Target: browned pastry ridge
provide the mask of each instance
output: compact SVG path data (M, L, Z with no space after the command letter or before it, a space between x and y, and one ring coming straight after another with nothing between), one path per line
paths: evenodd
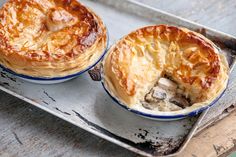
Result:
M86 69L98 60L106 49L107 37L107 31L101 19L89 9L75 0L10 0L0 9L0 64L9 69L17 73L37 77L60 77L76 73Z
M226 86L228 78L228 65L224 56L219 54L218 50L214 44L210 40L199 34L185 28L163 25L145 27L132 32L117 42L108 52L103 62L104 80L104 84L112 94L120 99L124 103L130 107L135 107L135 105L140 103L146 93L155 85L159 78L166 75L176 82L180 88L184 90L184 95L191 99L193 106L201 106L214 99L223 91Z

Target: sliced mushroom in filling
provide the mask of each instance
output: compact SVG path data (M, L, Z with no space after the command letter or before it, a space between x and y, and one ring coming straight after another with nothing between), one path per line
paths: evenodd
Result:
M190 99L189 99L184 96L183 89L180 88L177 83L168 78L163 77L161 78L160 78L154 87L145 95L144 100L141 101L142 106L147 109L150 110L155 110L164 111L168 110L175 111L183 109L187 107L191 106L191 104Z

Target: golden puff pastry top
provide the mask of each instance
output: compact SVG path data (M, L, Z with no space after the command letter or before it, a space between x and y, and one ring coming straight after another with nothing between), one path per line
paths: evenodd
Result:
M192 107L204 105L218 96L226 87L228 76L228 65L225 57L221 56L213 43L201 35L187 29L164 25L159 25L155 26L150 26L139 29L129 34L117 42L108 52L103 62L104 80L104 84L105 86L113 96L117 97L125 104L134 109L136 104L140 104L140 102L143 98L163 75L169 76L181 87L185 89L184 94L191 99Z
M10 0L0 9L0 64L18 73L38 77L51 77L64 76L78 72L85 69L89 66L95 63L102 54L106 47L107 39L105 27L100 18L87 8L75 0Z

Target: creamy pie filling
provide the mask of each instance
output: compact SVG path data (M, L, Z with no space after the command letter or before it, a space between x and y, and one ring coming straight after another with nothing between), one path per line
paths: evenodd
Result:
M104 59L103 63L104 75L104 84L110 93L124 104L131 108L151 113L163 112L168 113L182 113L196 109L209 104L223 92L227 84L229 67L225 57L219 53L215 46L210 40L199 34L184 28L180 28L172 26L161 25L150 26L139 29L131 33L124 37L111 47Z
M189 107L195 102L191 102L190 98L185 96L187 95L184 93L185 89L177 84L177 83L171 80L170 77L161 77L150 91L146 94L142 100L140 101L143 107L149 110L168 111L168 110L175 111L183 109L187 107Z

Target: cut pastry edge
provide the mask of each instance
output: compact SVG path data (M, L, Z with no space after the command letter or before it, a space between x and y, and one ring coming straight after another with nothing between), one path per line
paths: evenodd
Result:
M227 77L223 80L222 81L222 85L219 91L212 96L212 97L207 100L195 103L191 102L191 105L187 107L185 106L190 105L184 100L181 101L185 101L185 105L182 105L182 108L176 105L175 106L172 110L164 111L156 110L154 111L149 109L153 107L147 107L148 105L146 101L143 108L142 106L142 103L144 99L139 100L139 103L136 103L138 102L134 100L135 98L130 97L126 95L124 95L122 96L116 93L117 88L109 88L111 87L113 83L108 83L110 85L106 85L110 80L108 78L104 79L104 83L107 89L108 89L109 93L113 93L112 95L116 98L122 102L122 104L130 108L131 109L136 109L140 111L144 111L142 110L144 109L145 112L150 113L157 114L155 113L166 114L175 114L188 112L195 109L200 108L209 104L215 99L224 91L227 84L228 76L225 76ZM134 31L129 34L121 39L115 44L111 47L106 56L105 58L104 56L103 66L105 63L106 57L107 57L109 53L113 51L120 43L119 41L120 41L128 37L128 36L137 31ZM187 94L183 94L181 97L176 99L172 100L172 102L178 103L179 100L180 102L180 98L188 99L189 95ZM213 42L210 42L209 45L212 46L212 47L217 54L219 54L217 47L215 46ZM145 88L146 94L141 95L143 96L141 97L144 98L147 93L149 93L152 88L151 86L148 91ZM201 36L201 40L202 40L206 39L200 35ZM153 26L149 26L145 27L140 29L151 27ZM225 70L228 69L226 64L226 66ZM124 92L124 89L122 89L120 90ZM200 34L198 33L194 34L196 35ZM122 99L125 97L126 100ZM189 30L187 30L190 32L193 32ZM137 102L135 103L130 103L132 102ZM207 41L210 41L208 38ZM155 84L154 82L153 85Z
M138 109L134 106L140 106L140 105L136 105L140 103L143 108L152 112L165 112L176 113L180 112L181 113L185 111L192 110L206 105L211 103L223 93L227 86L228 80L228 71L229 69L227 65L228 64L226 59L221 53L220 56L222 60L222 66L221 64L222 70L222 74L218 77L225 77L221 79L224 81L222 82L215 82L217 85L217 83L221 83L221 88L216 89L212 88L208 89L209 90L217 90L216 95L212 96L208 96L207 91L203 92L206 94L206 98L204 100L200 99L201 98L197 99L196 100L192 98L192 93L187 93L189 92L184 85L181 84L171 76L163 72L161 76L157 79L157 83L148 91L138 103L135 103L129 107L134 108ZM143 109L137 108L141 111ZM222 78L217 78L220 79Z
M165 98L168 97L166 100L162 98L157 98L161 100L148 101L150 102L145 101L145 99L146 95L151 94L152 94L151 100L152 99L154 99L160 96L159 94L155 94L151 91L156 88L160 89L160 87L158 87L156 83L152 85L149 86L149 90L146 90L143 95L142 99L138 99L138 101L135 101L134 98L128 97L127 98L124 102L124 99L120 99L118 95L113 92L115 89L112 83L108 83L106 77L105 79L103 75L103 84L110 95L114 98L121 104L131 109L143 112L144 113L156 115L173 115L189 113L190 112L199 109L208 105L212 105L212 102L222 96L227 86L228 80L228 78L225 78L221 89L216 93L215 97L212 97L207 100L200 102L191 102L190 98L187 98L184 93L182 88L181 90L177 85L176 93L172 92L168 89L164 90L166 94L161 94L161 96ZM185 102L183 104L179 104L181 100ZM162 75L159 77L163 79ZM163 92L163 90L161 87L161 92ZM132 102L137 102L135 103L131 103ZM158 83L158 78L157 81Z
M184 90L181 86L181 90L179 84L174 81L170 78L172 77L165 75L167 74L162 74L157 80L157 81L153 87L151 88L149 92L145 94L144 98L140 100L140 102L144 108L151 110L164 111L175 111L183 109L191 106L191 100L185 96Z

